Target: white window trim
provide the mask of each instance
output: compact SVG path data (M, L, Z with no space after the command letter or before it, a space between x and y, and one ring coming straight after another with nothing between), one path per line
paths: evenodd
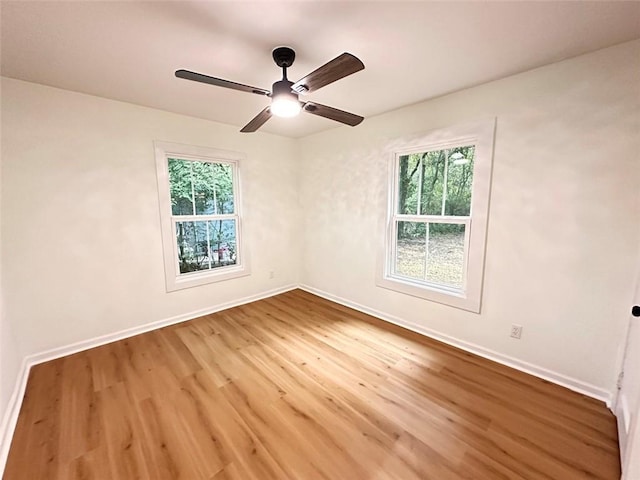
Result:
M244 240L241 202L242 198L239 165L245 158L244 154L240 153L204 147L165 142L154 141L157 174L160 216L166 286L168 292L249 275L250 271L249 255ZM175 224L176 220L172 214L169 179L168 158L231 164L233 169L234 209L234 214L214 215L236 220L236 264L209 270L180 274L177 253L177 239L175 233ZM180 216L180 221L201 220L198 216Z
M380 287L474 312L479 314L481 306L488 218L495 130L495 118L458 126L431 131L401 142L394 142L388 165L388 189L384 239L380 247L376 284ZM418 283L408 278L403 279L393 274L392 267L395 256L395 208L398 170L396 165L399 156L411 153L436 150L471 144L475 145L471 214L470 218L464 217L431 217L429 222L465 223L465 247L468 252L464 267L464 284L462 290L450 289L444 286ZM411 220L411 215L403 215L403 219ZM415 217L424 222L425 216Z

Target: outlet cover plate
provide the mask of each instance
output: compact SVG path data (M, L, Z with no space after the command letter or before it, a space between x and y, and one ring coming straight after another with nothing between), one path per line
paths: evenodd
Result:
M522 328L524 328L520 325L514 324L513 323L511 327L510 336L513 338L520 339L522 334Z

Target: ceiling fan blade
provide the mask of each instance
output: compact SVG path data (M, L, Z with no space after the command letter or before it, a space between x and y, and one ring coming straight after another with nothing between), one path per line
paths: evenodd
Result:
M364 119L364 117L357 115L331 107L312 102L308 102L303 105L303 110L309 113L320 116L352 126L355 126L361 123Z
M265 122L271 118L272 114L269 106L263 110L246 125L240 131L244 133L249 133L254 132L260 128Z
M291 86L292 90L302 94L311 92L347 76L357 72L365 68L364 64L354 55L347 53L343 53L298 81Z
M263 89L242 84L226 80L213 77L198 73L180 69L175 72L176 77L180 78L213 85L260 95L270 95L270 91Z

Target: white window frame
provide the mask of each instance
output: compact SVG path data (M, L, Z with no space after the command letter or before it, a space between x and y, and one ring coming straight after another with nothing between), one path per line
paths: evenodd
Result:
M389 162L387 207L384 240L379 257L376 284L381 287L477 313L480 313L484 268L495 129L495 118L458 126L431 131L413 138L394 142ZM429 151L448 149L468 145L475 145L474 158L471 209L469 217L426 215L408 215L396 213L398 206L398 169L400 156ZM460 289L420 281L395 274L394 269L397 240L396 224L397 220L436 223L456 223L465 224L465 256L463 268L463 285Z
M157 174L161 229L166 285L167 292L232 279L250 274L249 256L243 238L240 179L239 165L245 158L244 154L240 153L204 147L156 141L154 143ZM234 214L196 215L172 215L168 163L170 158L185 160L227 164L232 166L233 178ZM236 264L212 269L186 273L180 273L179 267L176 231L176 223L184 221L204 221L213 219L231 219L236 221Z

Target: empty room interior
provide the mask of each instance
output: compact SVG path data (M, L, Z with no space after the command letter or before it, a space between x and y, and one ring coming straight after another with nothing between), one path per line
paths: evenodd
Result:
M0 472L3 479L373 480L392 479L640 479L640 2L420 2L0 1L0 148Z

